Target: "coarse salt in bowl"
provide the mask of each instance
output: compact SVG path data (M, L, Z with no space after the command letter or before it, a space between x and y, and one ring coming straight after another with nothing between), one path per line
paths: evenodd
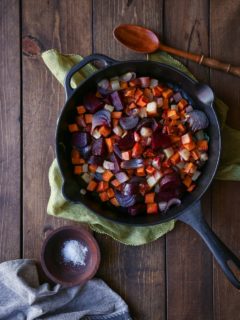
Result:
M54 282L68 287L77 285L85 282L93 277L97 271L100 261L100 251L97 242L91 233L81 227L73 226L66 226L57 229L50 233L43 243L41 255L41 265L48 278Z

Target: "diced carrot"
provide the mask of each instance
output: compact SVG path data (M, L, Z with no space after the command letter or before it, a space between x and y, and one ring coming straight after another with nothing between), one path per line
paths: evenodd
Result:
M191 143L184 144L184 148L188 150L189 151L191 151L196 148L196 143L195 145L194 141L189 142Z
M128 107L130 110L133 109L137 108L136 107L136 104L133 102L132 101Z
M172 119L174 120L175 119L179 119L179 115L178 115L176 110L168 110L167 116Z
M112 123L113 127L116 127L118 125L119 121L119 119L112 119Z
M171 167L171 163L170 158L162 162L162 167L165 168L170 168Z
M136 89L134 88L127 88L129 89L125 90L124 95L126 97L134 97L134 96Z
M113 141L111 137L110 138L106 138L105 140L109 153L112 153L113 151Z
M115 187L116 187L120 186L120 182L116 179L115 179L111 181L111 184Z
M71 158L80 158L81 157L80 154L79 150L75 149L72 149L71 154Z
M110 188L107 190L107 194L109 198L109 199L114 197L115 195L115 194L112 188Z
M94 191L96 189L97 185L98 185L96 181L92 180L91 180L88 185L87 188L88 191Z
M102 136L106 137L110 135L109 134L111 133L111 128L110 128L106 126L101 126L99 130L99 132Z
M183 172L187 174L191 174L192 173L196 170L196 166L191 162L188 162L183 169Z
M139 167L141 168L137 168L136 171L136 175L139 176L145 176L145 171L144 167Z
M84 163L86 161L84 159L78 158L71 158L71 161L73 165L79 165Z
M157 86L153 88L152 89L153 96L158 97L160 97L162 95L163 89L159 86Z
M134 172L134 169L127 169L126 171L128 175L128 176L132 176Z
M186 132L186 128L184 127L182 123L181 122L178 126L178 130L179 130L181 134L182 132L182 134Z
M109 180L113 177L113 173L111 171L107 170L103 173L102 178L103 180L109 182L107 181L111 181Z
M170 137L171 141L173 144L179 142L181 138L179 136L173 135L168 136Z
M163 91L162 94L163 98L168 98L172 96L173 92L173 90L171 89L167 89Z
M71 133L79 131L77 124L72 124L68 125L68 128Z
M125 81L120 81L120 87L121 89L125 89L128 88L128 83Z
M139 79L134 79L130 81L129 82L129 86L131 87L135 87L140 84L140 83Z
M107 190L109 185L108 182L102 181L100 181L97 188L97 192L102 192Z
M83 167L78 165L74 167L74 174L78 175L82 173L83 172L82 168Z
M150 88L145 88L143 93L147 98L152 99L153 96L152 91Z
M105 191L101 193L99 193L99 195L100 199L104 202L106 202L108 200L108 196L106 192Z
M192 192L196 187L196 184L192 184L187 190L188 192Z
M94 173L94 171L95 173L98 166L93 164L90 164L89 167L89 171Z
M193 150L192 149L191 154L194 160L198 160L200 158L200 154L199 154L198 150L194 149L196 150Z
M111 199L110 198L110 202L115 206L119 206L119 204L116 198L115 197Z
M111 114L112 118L115 119L120 119L122 115L122 112L120 111L113 111Z
M135 101L136 101L143 95L143 91L141 89L137 88L135 92L134 97Z
M165 98L163 100L163 109L168 109L169 107L169 99Z
M189 188L192 182L192 181L191 177L187 175L182 182L183 182L184 185L188 188Z
M147 206L147 214L157 214L158 212L158 208L157 203L148 203Z
M190 133L185 133L187 134L182 135L181 140L183 145L188 144L192 142L192 137Z
M178 103L177 106L179 110L183 110L188 104L188 103L185 99L181 99Z
M78 106L77 109L78 114L84 114L86 112L86 108L82 105L80 106Z
M149 101L146 97L142 96L137 100L136 104L140 107L145 107Z
M93 115L91 114L85 114L85 121L87 124L91 124L92 123L92 119Z
M155 168L151 166L147 166L146 170L147 174L151 175L155 172Z
M203 151L207 151L208 149L208 141L206 140L200 140L197 142L197 146L198 150Z
M133 158L137 158L142 155L143 149L142 145L141 144L137 142L133 147L132 152L132 156Z
M147 204L154 203L155 193L153 192L151 193L149 193L145 195L145 203Z
M177 152L171 156L170 159L170 161L174 164L172 165L176 165L180 160L180 154Z
M131 151L124 151L126 152L122 152L122 159L125 160L130 160L131 158Z

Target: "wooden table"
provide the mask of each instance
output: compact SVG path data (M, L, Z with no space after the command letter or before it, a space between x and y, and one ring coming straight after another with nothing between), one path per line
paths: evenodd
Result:
M178 48L208 55L240 65L240 2L236 0L180 0L72 0L0 0L0 109L0 152L1 156L0 171L0 260L22 258L38 258L45 230L51 225L55 228L70 222L51 217L46 215L46 207L49 196L48 169L54 157L54 139L56 120L64 103L64 90L44 65L39 54L43 49L56 48L66 53L79 53L86 55L95 52L103 53L118 59L145 58L124 48L113 39L112 31L115 26L121 23L134 23L144 25L158 32L165 42ZM96 235L102 254L102 263L97 275L103 279L126 300L135 319L167 320L240 320L239 292L230 285L197 235L188 227L179 223L171 233L155 242L141 247L127 247L116 242L106 236ZM204 211L207 219L215 231L230 248L240 257L239 183L215 181L203 200ZM240 79L190 63L185 63L201 81L211 84L217 95L229 105L228 123L233 127L240 129Z

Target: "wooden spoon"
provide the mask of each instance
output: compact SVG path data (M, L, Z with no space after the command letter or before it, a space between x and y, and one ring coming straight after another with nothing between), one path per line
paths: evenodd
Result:
M151 53L160 50L167 52L174 55L182 57L186 59L191 60L201 65L205 65L209 67L217 69L240 77L240 67L235 67L230 64L224 63L214 59L200 55L194 54L171 47L162 44L156 34L152 31L143 27L135 25L129 24L122 24L115 28L113 32L115 38L124 45L129 48L135 51L143 53Z

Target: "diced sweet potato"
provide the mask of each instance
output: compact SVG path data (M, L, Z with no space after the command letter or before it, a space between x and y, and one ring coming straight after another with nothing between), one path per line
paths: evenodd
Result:
M154 203L155 194L156 193L152 192L145 195L145 203L148 204Z
M157 214L158 212L158 208L157 203L150 203L148 204L147 205L147 214Z
M88 191L94 191L96 189L97 185L98 185L96 181L92 180L91 180L88 185L87 188Z
M68 128L71 133L79 131L78 126L77 124L70 124L69 123Z

